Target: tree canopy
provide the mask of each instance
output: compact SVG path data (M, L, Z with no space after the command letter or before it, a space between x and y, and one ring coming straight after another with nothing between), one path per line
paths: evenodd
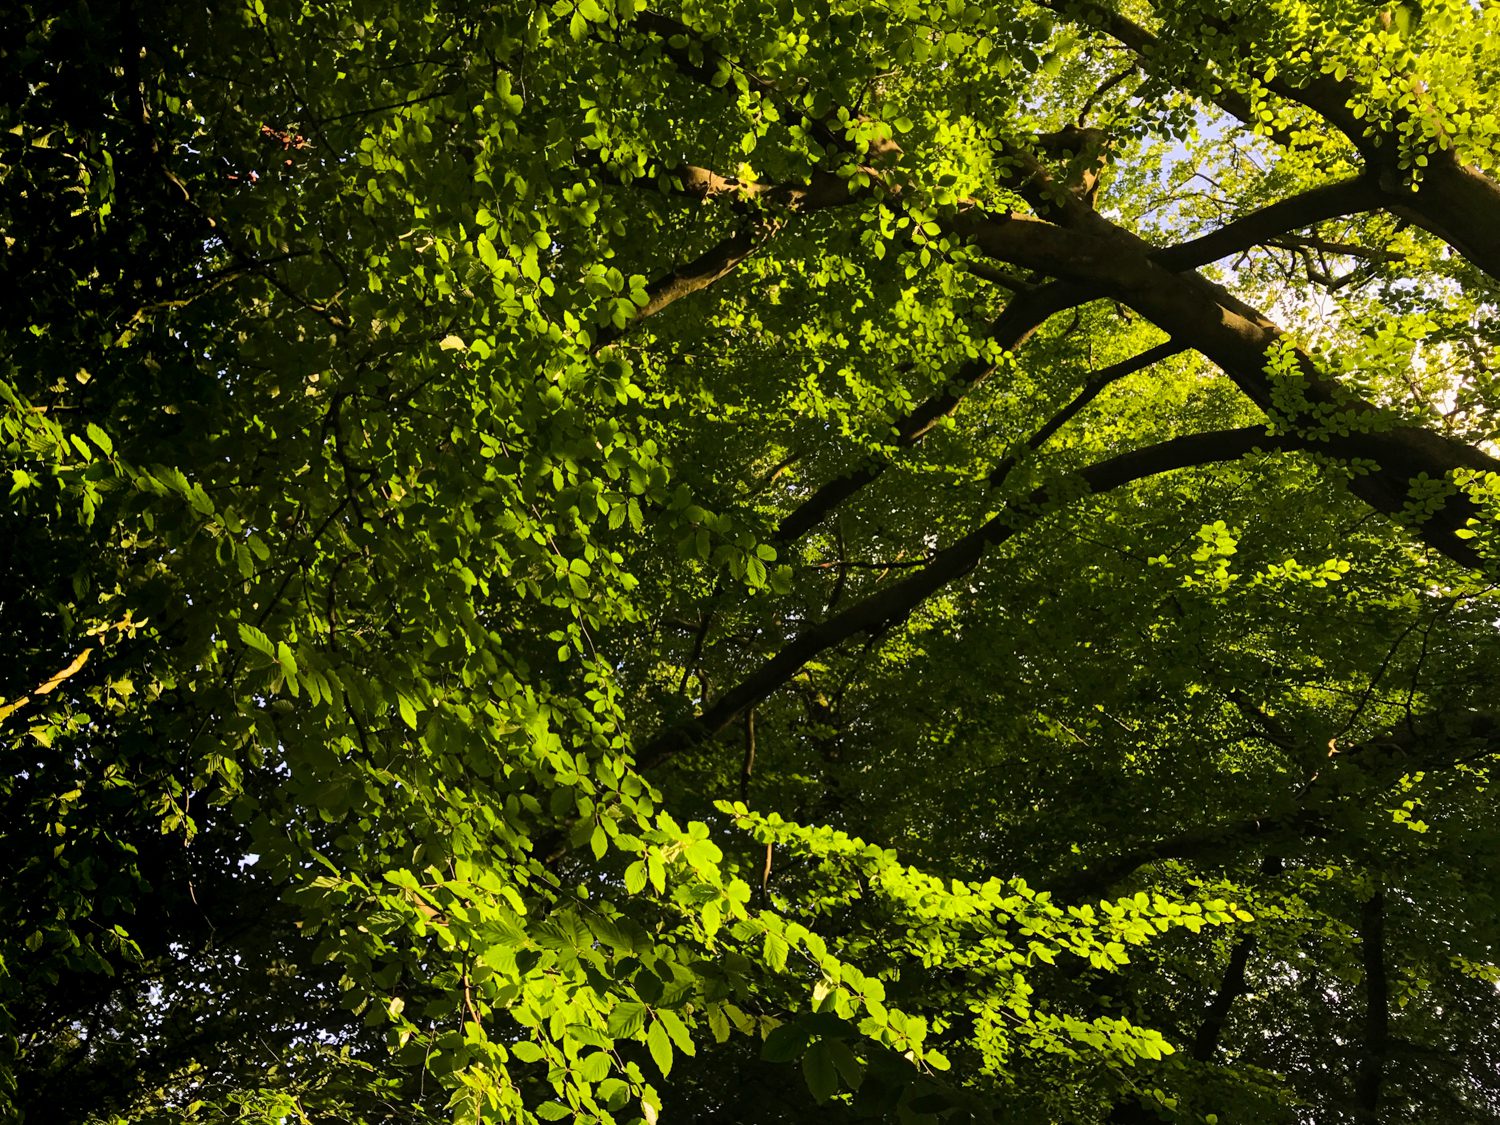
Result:
M271 1122L1487 1122L1500 1118L1499 451L1500 143L1500 5L1491 0L1004 0L538 0L212 0L192 5L20 0L2 53L0 427L10 496L0 516L0 1107L24 1122Z

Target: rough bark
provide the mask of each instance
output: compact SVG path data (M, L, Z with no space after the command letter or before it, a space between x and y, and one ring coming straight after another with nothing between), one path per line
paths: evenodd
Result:
M1096 216L1087 229L1067 229L1015 215L996 215L974 208L957 216L949 226L992 257L1057 275L1076 284L1098 286L1219 366L1244 394L1314 450L1344 463L1357 456L1373 463L1370 470L1351 479L1349 490L1383 513L1405 518L1414 480L1440 480L1462 470L1500 472L1500 461L1478 448L1429 430L1400 423L1332 380L1302 349L1287 347L1284 332L1270 320L1222 288L1191 272L1173 273L1153 260L1155 252L1137 237ZM1479 511L1468 498L1460 494L1449 497L1437 511L1413 520L1416 533L1432 547L1468 568L1481 569L1485 563L1470 541L1457 535ZM1267 371L1276 348L1285 346L1300 387L1279 380Z

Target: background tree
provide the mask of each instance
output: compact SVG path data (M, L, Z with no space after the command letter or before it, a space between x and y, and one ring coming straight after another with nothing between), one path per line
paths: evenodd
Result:
M26 1121L430 1120L1487 1121L1497 1117L1496 615L1495 294L1500 271L1493 3L1044 4L709 2L218 4L167 12L103 3L20 6L3 63L4 274L0 428L12 487L3 519L1 1099Z

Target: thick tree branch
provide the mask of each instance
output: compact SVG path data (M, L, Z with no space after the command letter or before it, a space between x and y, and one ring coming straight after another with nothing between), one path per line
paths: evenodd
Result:
M1433 431L1392 423L1383 413L1330 379L1304 351L1288 349L1302 385L1295 390L1303 401L1290 409L1279 384L1266 372L1272 350L1285 342L1280 329L1254 309L1192 272L1175 272L1157 259L1173 251L1159 251L1091 211L1073 217L1069 228L1030 217L969 207L943 223L948 231L994 258L1057 277L1066 284L1017 295L1012 328L996 324L1002 345L1013 334L1017 345L1048 315L1101 291L1112 293L1186 346L1193 347L1221 367L1248 397L1328 455L1346 461L1352 456L1375 459L1374 471L1354 477L1348 486L1358 496L1387 515L1401 516L1409 505L1411 482L1422 477L1440 481L1456 470L1500 471L1500 461L1481 450ZM1465 566L1480 570L1484 561L1470 541L1457 535L1478 512L1472 502L1458 494L1423 519L1416 530L1427 543ZM777 539L789 542L810 529L838 504L881 474L882 463L856 469L814 493L778 530ZM898 445L917 441L960 402L960 392L945 392L926 402L897 424ZM1277 222L1296 218L1361 197L1362 181L1350 181L1288 201ZM736 185L752 196L782 192L797 206L827 206L848 196L847 182L839 180L841 195L774 185ZM1246 219L1237 237L1269 228L1278 204ZM989 375L993 366L968 366L954 381L962 388ZM705 172L701 182L710 186L725 179ZM1204 239L1196 241L1197 250L1185 262L1206 252ZM1352 440L1360 452L1348 452Z
M647 288L648 302L635 317L636 322L651 317L678 299L708 287L731 271L748 258L760 242L756 227L747 225L738 230L702 255L652 283Z
M1490 277L1500 281L1500 185L1481 171L1462 162L1451 147L1434 147L1415 191L1411 190L1392 139L1400 132L1395 128L1384 131L1372 129L1370 119L1356 117L1351 108L1360 92L1349 78L1341 81L1325 74L1297 86L1278 76L1265 83L1268 91L1308 108L1346 136L1363 157L1370 178L1380 186L1382 208L1408 219L1446 242ZM1078 19L1118 41L1135 55L1148 73L1208 89L1210 84L1171 71L1160 62L1171 54L1163 50L1157 36L1101 4L1072 0L1047 0L1047 5L1068 18ZM1213 83L1211 92L1201 95L1252 129L1260 125L1247 96ZM1288 147L1294 139L1289 130L1275 129L1267 134L1278 143ZM1232 42L1233 28L1219 20L1223 42Z
M805 182L765 183L724 176L701 166L685 164L660 171L654 178L627 177L590 153L580 157L621 185L659 190L665 187L685 197L705 203L724 199L744 216L737 229L701 255L651 282L647 287L648 303L622 328L607 327L599 333L593 349L597 351L616 342L639 324L678 300L713 285L744 262L779 228L782 216L805 214L854 202L859 196L846 179L825 172L814 172Z
M1450 149L1431 153L1418 190L1414 192L1397 191L1386 204L1388 210L1411 221L1444 241L1491 278L1500 281L1500 185L1478 170L1460 163Z
M755 205L764 210L781 210L796 213L806 213L849 204L860 199L860 192L849 179L816 169L805 181L767 182L740 179L723 175L698 165L682 164L662 171L655 180L639 180L631 182L653 187L663 182L682 195L704 202L722 199L744 206Z
M622 327L607 326L598 333L593 350L598 351L615 343L643 321L657 314L676 301L709 287L737 268L760 246L769 232L748 222L706 252L650 283L647 288L648 303Z
M1349 480L1349 490L1380 511L1406 520L1414 480L1441 480L1458 470L1500 471L1500 461L1478 448L1428 429L1400 424L1326 375L1306 352L1288 346L1281 330L1256 310L1194 273L1172 273L1152 261L1153 252L1143 241L1094 214L1085 228L1068 229L1016 215L997 215L973 207L948 220L948 228L994 258L1050 273L1079 285L1098 284L1179 341L1213 360L1250 399L1318 451L1346 463L1357 457L1373 462L1372 470ZM1468 497L1457 493L1442 501L1439 509L1415 521L1417 533L1430 545L1466 567L1482 570L1486 563L1470 540L1457 536L1480 511ZM1276 349L1284 349L1294 380L1268 373Z
M1332 768L1317 772L1293 794L1294 806L1274 807L1254 817L1184 830L1095 861L1076 873L1051 881L1056 896L1063 901L1092 901L1106 896L1114 886L1147 864L1168 859L1212 860L1222 857L1235 861L1250 844L1289 839L1304 840L1319 835L1329 822L1330 802L1358 800L1355 794L1383 790L1414 769L1437 770L1500 752L1500 717L1485 711L1464 711L1457 714L1437 713L1419 727L1408 723L1350 746L1340 746ZM1274 854L1265 861L1263 872L1280 862ZM1358 781L1349 781L1348 771L1357 771Z
M1055 880L1050 884L1056 898L1068 902L1095 901L1107 896L1116 885L1144 866L1169 859L1207 861L1223 856L1237 858L1249 844L1279 839L1303 839L1320 831L1324 821L1323 813L1304 807L1292 811L1274 813L1185 830L1096 861L1077 873Z
M1220 1040L1233 1006L1248 990L1247 968L1256 944L1254 936L1246 935L1237 939L1233 946L1219 987L1205 1011L1190 1048L1190 1056L1196 1061L1203 1063L1211 1062L1217 1052ZM1281 858L1269 855L1261 864L1261 876L1280 874L1283 868Z
M1217 1051L1219 1041L1233 1005L1245 992L1247 987L1246 971L1255 943L1253 938L1246 936L1239 939L1233 944L1223 978L1202 1019L1190 1049L1190 1057L1199 1062L1210 1062Z
M1162 48L1159 38L1139 24L1104 5L1083 0L1043 0L1043 4L1065 18L1077 20L1117 41L1135 56L1146 73L1179 81L1199 96L1250 127L1258 123L1248 98L1239 92L1198 76L1176 74L1159 64L1164 57L1170 57L1174 52ZM1291 145L1292 137L1290 130L1276 128L1268 134L1283 146Z
M1066 226L1013 214L997 214L973 205L940 223L948 234L970 243L989 256L1097 292L1101 288L1137 310L1164 331L1217 363L1245 394L1303 440L1347 464L1352 437L1361 457L1375 461L1373 471L1352 476L1350 490L1381 512L1408 519L1413 481L1448 479L1457 470L1500 472L1500 462L1476 447L1419 427L1394 424L1385 413L1329 378L1303 350L1288 347L1296 386L1268 375L1274 349L1284 345L1283 332L1260 313L1194 273L1175 273L1152 260L1158 251L1065 192L1058 192L1022 153L1022 185L1050 199L1058 193L1057 216ZM1469 496L1455 493L1416 520L1416 531L1429 545L1468 568L1483 569L1486 561L1470 540L1459 535L1480 512ZM1434 182L1449 185L1457 201L1473 203L1477 220L1485 208L1474 184L1439 175ZM899 185L886 185L886 205L900 209ZM1492 222L1496 267L1500 271L1500 222ZM1500 185L1488 185L1498 204L1481 217L1500 216Z
M1376 184L1368 178L1357 177L1309 190L1246 215L1204 236L1154 252L1151 256L1156 263L1174 271L1190 270L1296 230L1333 218L1379 208L1383 198Z

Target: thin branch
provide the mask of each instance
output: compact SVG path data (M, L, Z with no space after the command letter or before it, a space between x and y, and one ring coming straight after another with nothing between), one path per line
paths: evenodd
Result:
M915 569L927 565L931 560L929 556L921 559L907 560L863 561L840 559L807 564L809 568L822 570L833 569L858 569L880 571L884 572L895 569Z
M408 108L430 102L454 93L459 87L455 85L424 94L401 100L368 107L313 120L308 127L314 130L320 130L329 125L354 118L362 118L394 110Z
M1026 451L1034 453L1062 427L1097 397L1107 387L1118 380L1186 350L1185 346L1169 340L1129 359L1104 368L1090 376L1076 397L1033 433L1025 445ZM992 487L998 487L1004 482L1017 463L1016 455L1007 455L990 474L989 481Z
M1014 352L1052 315L1090 299L1087 293L1074 286L1053 284L1015 296L991 326L990 339L1002 349ZM941 420L955 411L968 391L987 380L1001 365L982 358L966 362L955 375L948 388L924 401L893 424L896 448L908 448L921 442ZM830 512L881 475L891 463L886 459L871 461L825 483L780 522L771 539L779 544L793 542L819 524Z
M1133 62L1130 66L1102 82L1089 96L1080 108L1075 119L1076 123L1080 128L1085 125L1089 114L1107 92L1137 72L1138 65Z
M700 663L705 642L717 612L717 604L711 604L705 611L696 630L690 657L684 664L678 688L678 695L684 694L691 676Z
M1377 669L1371 677L1345 722L1333 738L1334 743L1346 736L1358 721L1403 643L1422 623L1422 618L1419 614L1402 630L1389 647Z
M1013 504L949 546L935 553L927 566L828 619L805 630L733 688L723 694L692 720L668 727L639 750L638 761L641 769L650 769L717 736L750 707L770 696L819 654L859 634L886 630L905 620L926 599L974 570L986 553L1042 519L1065 497L1075 495L1080 483L1086 493L1101 493L1169 471L1236 460L1256 451L1272 451L1290 446L1285 439L1266 438L1263 425L1234 430L1212 431L1177 438L1102 461L1072 476L1067 483L1037 489L1024 502Z
M756 758L755 712L753 707L747 709L744 716L745 750L741 773L739 789L739 801L748 803L750 785Z
M1289 235L1278 239L1268 240L1267 245L1296 249L1304 248L1321 252L1363 259L1374 263L1389 264L1406 261L1406 255L1398 252L1327 240L1312 236L1298 235Z
M960 264L964 270L974 276L1000 286L1014 293L1021 293L1035 288L1035 282L1012 271L1002 269L992 264L979 260L965 260Z
M1377 1123L1389 1044L1389 985L1385 960L1385 911L1383 890L1377 889L1363 906L1360 927L1361 948L1363 952L1365 995L1365 1028L1362 1054L1358 1062L1355 1083L1356 1120Z

